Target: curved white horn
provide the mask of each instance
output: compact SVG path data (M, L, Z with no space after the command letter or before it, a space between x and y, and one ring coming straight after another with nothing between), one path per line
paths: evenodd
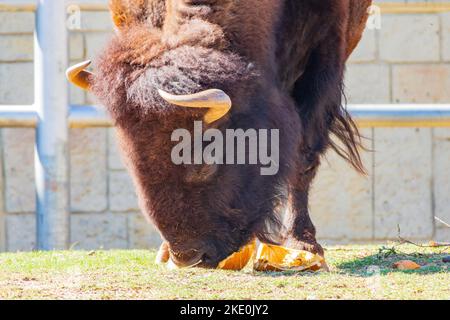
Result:
M90 59L88 60L75 65L67 69L66 74L67 79L72 83L77 86L85 90L89 90L91 87L91 77L94 75L90 72L83 69L87 68L91 63Z
M217 89L210 89L195 94L183 95L172 95L162 90L158 90L159 95L165 100L170 103L178 106L192 108L206 108L211 109L205 114L204 118L205 122L209 124L218 120L227 114L231 108L232 102L229 96L221 90Z

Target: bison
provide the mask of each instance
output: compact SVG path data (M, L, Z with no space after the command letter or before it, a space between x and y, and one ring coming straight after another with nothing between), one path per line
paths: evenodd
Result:
M154 223L160 232L173 262L179 266L198 266L215 269L219 262L254 239L309 251L323 255L323 248L316 242L315 229L308 212L308 192L323 154L331 147L360 171L364 171L359 154L360 137L356 126L343 106L343 80L346 61L360 40L367 19L370 0L110 0L110 7L117 32L96 60L94 74L85 70L89 62L72 67L68 72L69 79L74 83L93 92L107 109L113 119L122 153L137 190L140 206L146 217ZM224 164L219 162L206 164L174 164L170 156L174 146L173 132L180 128L193 132L196 121L203 121L203 130L212 128L223 132L228 129L279 129L279 169L275 175L260 175L261 164Z

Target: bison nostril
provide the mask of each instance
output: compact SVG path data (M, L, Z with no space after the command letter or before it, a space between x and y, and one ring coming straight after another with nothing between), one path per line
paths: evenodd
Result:
M204 254L203 255L201 261L202 261L201 264L203 267L210 268L216 268L219 262L216 258L206 253Z
M205 253L206 254L203 254L201 259L203 263L206 263L210 261L211 260L209 255Z

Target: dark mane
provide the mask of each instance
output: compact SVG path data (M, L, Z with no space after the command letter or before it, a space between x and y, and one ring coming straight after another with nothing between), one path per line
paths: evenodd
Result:
M148 29L143 25L128 29L113 38L103 52L96 60L96 77L94 82L93 91L103 102L115 120L131 112L142 114L150 112L157 112L161 117L167 113L185 111L184 109L174 108L159 97L156 89L162 89L175 94L184 94L193 93L213 87L227 90L230 85L236 86L240 83L247 82L257 74L254 67L242 57L230 51L219 50L226 47L227 43L221 30L214 26L193 20L181 28L187 31L182 33L183 37L167 37L158 29ZM111 92L124 92L119 95L112 95ZM199 113L191 110L194 115Z

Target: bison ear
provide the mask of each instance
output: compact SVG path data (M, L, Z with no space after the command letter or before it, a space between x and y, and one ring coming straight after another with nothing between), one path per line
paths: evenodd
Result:
M113 21L117 28L122 28L128 26L137 22L142 18L146 11L147 3L148 0L109 0L109 6L112 16Z
M149 23L154 27L161 28L164 22L165 12L166 0L109 0L109 6L113 21L118 31L130 26L141 23Z
M109 6L114 24L117 28L121 28L131 23L130 11L127 3L130 1L118 0L109 0Z

